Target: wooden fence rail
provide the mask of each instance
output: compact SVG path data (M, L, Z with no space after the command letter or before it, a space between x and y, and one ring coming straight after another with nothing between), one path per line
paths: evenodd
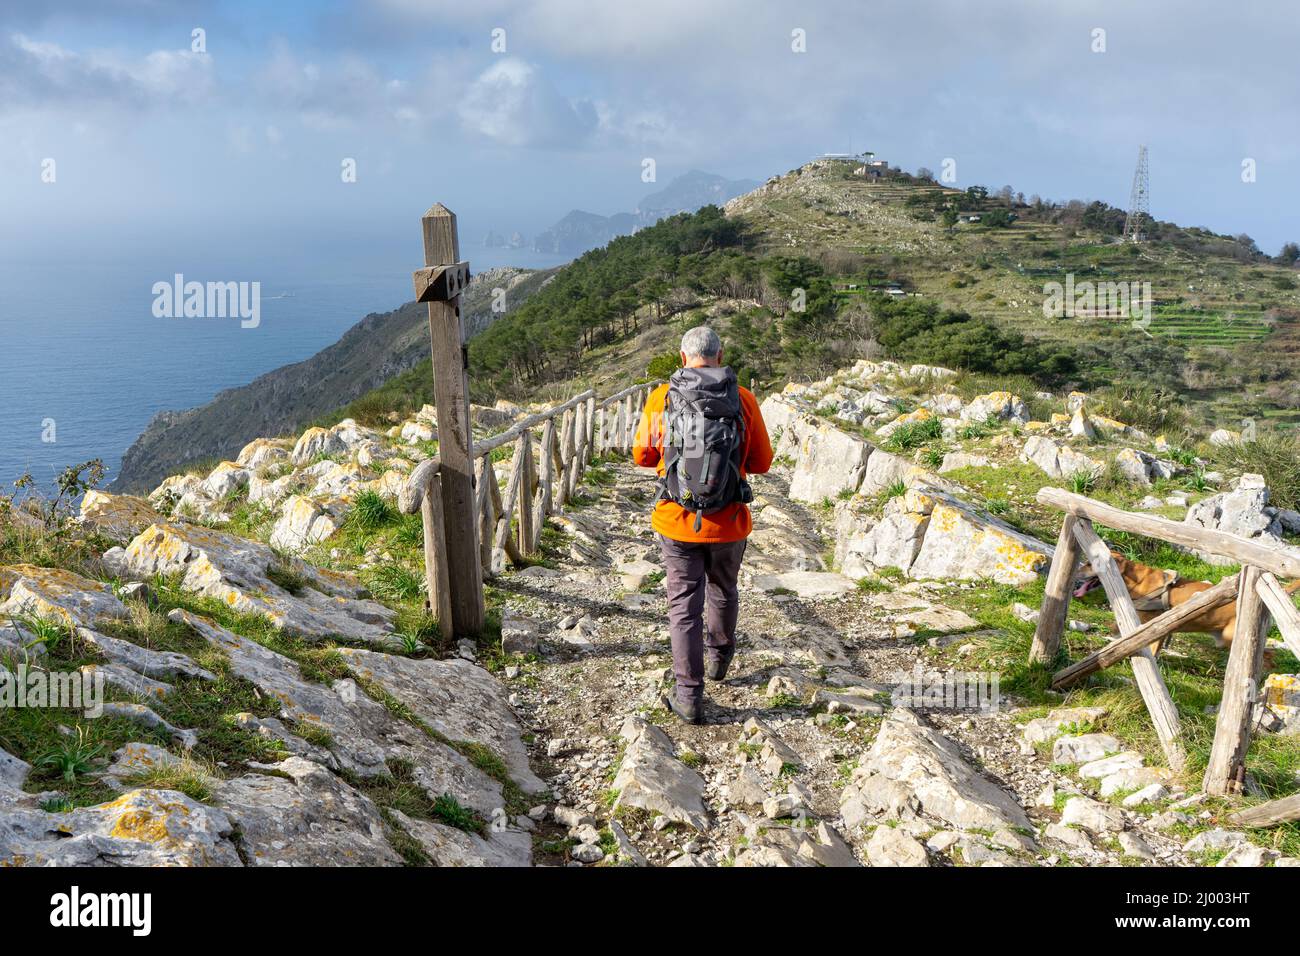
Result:
M1300 654L1300 614L1274 575L1300 577L1300 548L1272 545L1149 515L1132 513L1059 488L1042 488L1037 500L1065 512L1030 653L1030 663L1050 663L1056 659L1066 622L1073 578L1081 560L1086 559L1102 584L1118 626L1119 636L1097 651L1053 674L1052 688L1061 689L1116 663L1128 659L1171 768L1180 772L1186 765L1178 714L1158 668L1151 645L1177 631L1202 614L1231 603L1236 603L1236 622L1212 748L1203 783L1205 792L1220 795L1239 790L1243 784L1245 756L1250 742L1252 706L1257 699L1270 613L1290 648ZM1094 521L1116 529L1231 558L1241 563L1243 570L1143 623L1109 549L1093 529Z
M592 389L521 420L499 434L472 443L470 455L475 464L471 520L477 532L478 550L475 560L485 576L500 574L509 562L519 566L540 550L544 521L574 499L589 461L608 452L629 453L644 404L655 383L634 385L600 401ZM424 530L426 577L430 610L441 621L453 620L449 555L458 549L448 547L440 484L442 465L438 457L418 462L399 491L398 506L403 513L421 512ZM511 446L510 468L502 492L496 468L496 452Z

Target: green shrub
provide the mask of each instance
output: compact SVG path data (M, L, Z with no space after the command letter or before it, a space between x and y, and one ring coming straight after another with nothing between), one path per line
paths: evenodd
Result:
M397 512L387 500L373 490L364 490L356 497L353 509L348 518L349 522L362 531L375 531L396 520Z
M901 424L891 433L883 446L892 451L902 451L918 448L942 437L942 422L937 418L931 417Z
M1219 449L1216 458L1229 469L1243 473L1256 473L1262 475L1270 493L1270 503L1276 506L1294 510L1300 507L1300 444L1294 434L1271 430L1258 432L1253 440L1232 444Z

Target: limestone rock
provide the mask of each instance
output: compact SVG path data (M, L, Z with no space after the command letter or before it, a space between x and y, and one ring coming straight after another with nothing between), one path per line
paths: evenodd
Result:
M1051 561L1052 548L946 493L923 488L909 490L906 497L908 510L914 513L929 513L929 520L920 549L907 573L911 578L964 579L989 578L999 583L1020 586L1034 582Z
M83 496L80 508L80 520L83 526L91 528L111 541L122 543L128 541L145 528L162 519L159 514L146 499L128 495L115 495L92 488Z
M345 455L350 453L353 447L366 440L375 440L377 437L373 431L359 426L353 419L345 419L330 428L315 427L307 429L296 443L290 456L292 464L299 467L312 464L317 458L327 455Z
M726 790L726 797L729 803L735 806L748 807L761 807L769 795L760 775L752 766L742 766L736 778L729 783Z
M137 703L115 702L107 702L102 705L103 716L115 717L131 721L143 727L162 731L167 733L186 750L191 750L198 742L197 731L176 727L147 706Z
M156 575L180 575L182 590L214 597L236 612L265 616L275 626L297 634L308 640L335 637L384 644L390 644L394 612L375 601L360 599L360 585L346 575L321 571L302 561L290 560L288 568L307 584L296 596L283 588L268 575L286 564L268 545L229 534L175 522L152 525L130 543L123 558L124 571L134 578L147 580Z
M138 742L133 742L124 745L114 753L112 763L104 772L103 778L105 783L117 790L127 790L123 780L160 769L171 768L182 763L181 759L165 749L153 744Z
M856 587L853 582L843 575L833 572L807 571L791 571L777 574L757 574L752 577L752 585L759 590L770 592L791 592L801 599L814 601L832 599L855 591Z
M329 538L341 527L345 514L344 502L334 500L324 500L295 494L285 502L280 515L272 530L269 540L272 547L286 552L298 553Z
M1199 833L1186 842L1182 848L1184 854L1194 855L1212 851L1222 851L1231 849L1248 842L1246 835L1239 831L1230 831L1216 828Z
M1231 848L1224 857L1216 863L1216 867L1244 867L1255 868L1267 866L1271 862L1277 859L1280 854L1276 851L1252 844L1242 843Z
M531 618L508 609L502 614L501 633L501 643L502 653L508 656L525 656L536 653L539 646L540 636L538 632L538 622Z
M365 866L398 865L401 861L386 839L383 819L373 802L333 773L315 763L294 756L273 765L276 774L251 773L220 783L212 801L236 826L236 841L250 866Z
M861 484L872 446L862 439L851 436L830 423L820 423L814 428L802 432L794 472L790 482L789 495L792 500L814 503L835 498L843 491L855 492Z
M212 499L218 501L233 495L243 490L249 482L250 472L246 469L233 462L220 462L204 480L202 487L204 492Z
M1072 728L1076 730L1089 727L1102 719L1106 714L1106 709L1102 707L1074 707L1053 709L1047 716L1029 721L1023 732L1024 739L1031 744L1043 743Z
M1029 422L1029 415L1026 405L1019 396L1005 391L995 391L975 398L962 409L960 415L961 421L980 423L988 421L1009 420L1024 423Z
M869 456L858 493L864 496L878 495L900 482L906 483L913 472L917 470L915 464L904 457L885 451L876 449Z
M1073 409L1069 424L1069 431L1072 436L1089 440L1096 439L1096 433L1089 418L1083 411L1082 405Z
M102 679L104 684L116 687L136 697L149 699L166 697L175 689L172 685L149 678L121 665L109 663L83 665L78 671L89 680Z
M34 809L12 809L0 816L0 866L240 866L241 862L229 838L233 828L230 819L219 810L198 803L176 791L142 789L129 792L108 803L54 814Z
M1100 780L1122 771L1134 770L1143 767L1144 760L1140 753L1132 751L1125 751L1109 756L1102 757L1084 763L1078 767L1076 772L1081 778Z
M1247 538L1256 538L1267 544L1281 544L1282 524L1268 508L1269 493L1266 487L1237 487L1239 488L1212 496L1191 506L1184 520L1191 525L1223 531ZM1196 552L1207 562L1215 564L1235 563L1232 559L1207 553Z
M540 792L547 787L530 769L520 726L506 700L507 691L491 674L477 665L461 659L421 660L353 648L342 647L337 650L352 672L360 678L375 682L436 731L451 740L471 742L486 747L503 760L511 779L526 793Z
M17 790L21 789L31 768L28 763L0 749L0 786L7 787Z
M794 457L798 449L798 426L806 417L806 413L790 400L779 394L768 395L759 408L773 443L774 453L778 456Z
M77 635L80 640L95 647L111 662L121 665L143 676L157 679L187 676L212 681L217 680L216 675L197 665L190 657L177 652L152 650L122 639L110 637L88 628L77 628Z
M1074 796L1067 801L1062 812L1061 823L1065 826L1077 825L1097 834L1123 830L1125 825L1124 813L1121 809L1105 804L1084 796Z
M271 465L286 461L289 457L289 449L285 447L285 443L274 439L258 438L246 444L235 459L235 463L251 472L255 472Z
M929 866L929 859L924 845L901 829L885 825L876 828L866 846L867 859L872 867L922 867Z
M463 755L413 725L395 719L385 706L373 700L350 680L338 681L331 687L305 680L297 662L183 609L173 609L168 619L187 624L213 645L227 651L233 673L248 680L281 703L281 717L298 725L313 726L328 733L328 748L342 768L363 777L388 776L390 760L404 760L412 764L414 781L433 798L449 792L463 804L489 816L503 806L500 785L470 763Z
M1087 763L1117 752L1123 748L1121 742L1111 735L1099 733L1091 733L1075 736L1063 736L1056 739L1053 749L1053 764L1078 764Z
M248 494L248 502L255 504L260 504L268 508L275 508L288 497L300 486L301 480L297 475L290 473L271 480L262 478L255 475L250 479Z
M677 759L671 740L662 730L633 715L624 722L621 735L627 746L612 788L620 792L614 807L631 806L659 813L671 821L683 823L703 832L709 826L710 818L704 803L704 782L700 775Z
M1150 862L1157 860L1156 855L1147 842L1138 834L1132 831L1122 831L1117 838L1124 855Z
M1162 768L1141 766L1143 767L1125 767L1101 778L1099 793L1106 799L1122 792L1138 792L1149 791L1155 788L1163 789L1163 784L1172 782L1173 778L1171 772ZM1145 801L1139 799L1138 804Z
M892 567L905 571L910 569L920 549L931 517L927 514L909 511L904 496L889 500L880 521L855 528L848 524L840 530L837 540L837 559L842 574L850 578L864 577L881 568Z
M1177 467L1173 462L1161 460L1145 452L1131 448L1125 448L1118 453L1115 459L1115 463L1119 471L1132 483L1148 488L1154 480L1171 478L1175 474Z
M123 619L129 616L129 611L114 594L111 585L82 576L70 571L21 564L0 567L0 619L30 616L68 625L92 625L101 618Z
M1068 479L1076 474L1100 475L1105 469L1104 463L1091 458L1063 443L1043 435L1033 435L1028 438L1020 454L1021 460L1035 465L1050 477L1058 479Z
M911 819L924 815L960 829L1033 829L1023 809L1011 796L967 763L956 744L906 710L895 710L886 717L871 748L841 796L841 811L847 826L863 822L875 811L897 819Z
M971 467L987 467L991 464L988 456L958 451L946 453L938 470L940 474Z

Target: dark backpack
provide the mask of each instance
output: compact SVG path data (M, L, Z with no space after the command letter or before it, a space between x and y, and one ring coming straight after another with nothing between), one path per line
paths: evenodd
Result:
M745 424L736 376L731 368L698 367L680 369L671 376L665 403L663 426L663 458L665 469L660 484L659 498L674 501L685 509L696 513L695 530L700 531L703 515L716 512L734 503L752 501L752 492L740 473Z

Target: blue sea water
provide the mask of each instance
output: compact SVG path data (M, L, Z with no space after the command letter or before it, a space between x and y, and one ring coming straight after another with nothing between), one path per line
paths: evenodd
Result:
M210 400L222 389L247 383L260 374L306 358L330 344L367 313L392 310L411 298L410 269L396 256L359 257L354 249L330 259L316 254L295 263L290 256L186 262L166 251L109 250L103 259L68 263L41 256L6 255L0 258L0 494L23 472L30 472L44 491L63 467L94 458L104 460L110 481L116 474L123 453L158 411L187 409ZM178 272L195 281L260 281L261 319L258 328L242 328L238 318L155 318L152 286ZM513 250L467 249L474 271L505 264L541 267L556 261Z

